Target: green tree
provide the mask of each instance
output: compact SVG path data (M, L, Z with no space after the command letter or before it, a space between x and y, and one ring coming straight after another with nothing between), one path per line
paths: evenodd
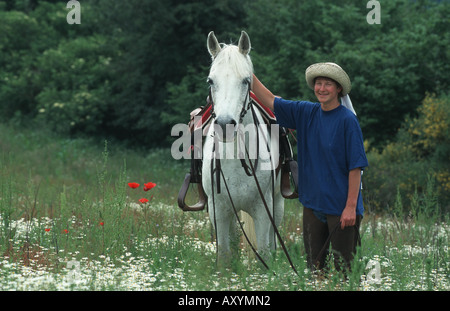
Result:
M36 98L38 113L38 119L45 121L46 125L61 133L80 133L94 135L106 135L103 128L103 123L105 122L110 103L108 99L111 94L111 81L113 77L111 67L112 60L117 57L116 51L107 38L100 36L92 36L88 37L81 37L68 41L62 41L56 48L47 50L38 58L37 63L40 69L39 80L47 81Z
M221 1L143 1L134 0L123 2L98 1L100 21L108 25L103 31L109 35L119 35L122 55L114 64L116 79L112 84L111 113L107 123L108 131L123 139L132 140L148 146L155 146L163 144L169 135L173 119L161 116L176 113L178 109L167 102L188 106L184 97L190 94L182 94L175 100L170 94L178 84L188 83L185 77L193 73L187 69L192 68L199 73L199 68L209 63L209 56L205 48L208 31L215 30L222 34L223 30L232 31L241 28L242 20L244 16L242 1L233 0ZM188 110L181 109L181 113Z
M329 61L338 63L348 72L353 84L351 96L365 136L375 145L380 147L395 134L405 116L409 113L413 113L427 92L439 92L446 89L450 85L449 70L449 52L450 38L448 33L450 4L430 1L413 2L405 0L398 0L381 3L381 25L371 25L367 23L366 16L369 11L363 2L341 0L332 2L321 0L312 2L306 1L283 0L279 1L257 0L250 2L248 10L249 32L254 48L252 55L256 73L273 92L283 97L316 100L312 92L305 83L304 76L305 69L312 63Z
M203 104L207 95L206 74L211 61L205 46L207 33L213 29L223 43L236 42L242 29L248 32L252 42L251 54L256 73L273 92L286 98L316 100L304 79L304 71L312 63L326 61L338 62L349 74L353 83L351 96L365 136L373 146L380 147L393 137L407 114L414 113L427 92L441 93L449 87L449 2L396 0L381 2L381 25L369 25L366 20L368 10L363 2L348 0L325 1L287 0L236 0L214 1L210 0L122 1L93 0L82 2L82 24L68 25L65 18L69 10L59 1L43 1L12 0L0 3L0 86L1 118L29 121L37 117L65 132L109 136L149 147L166 144L173 123L186 122L190 111ZM64 112L50 109L55 103L68 109Z
M0 11L0 19L2 22L0 29L0 69L0 98L1 106L0 110L2 118L7 119L12 118L17 112L28 114L34 110L34 97L37 93L35 77L34 74L38 69L35 63L35 57L41 50L36 44L36 38L41 38L44 30L38 27L38 21L34 18L30 17L24 13L15 11L8 12Z

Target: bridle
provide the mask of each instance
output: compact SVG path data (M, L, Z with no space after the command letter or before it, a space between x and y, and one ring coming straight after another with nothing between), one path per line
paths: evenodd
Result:
M257 149L256 154L259 154L259 121L256 114L255 109L250 99L251 84L248 80L247 85L247 90L239 116L239 124L241 124L245 116L249 110L251 110L253 119L255 125L256 131L256 147ZM240 154L239 157L242 166L244 170L248 176L253 176L249 165L246 163L244 154ZM209 90L209 94L208 101L211 105L211 115L214 120L216 116L214 109L214 101L212 95L212 85ZM218 191L220 191L220 178L219 173L216 177L218 187ZM258 158L255 158L255 169L258 165ZM220 161L216 161L216 165L220 165ZM214 131L213 136L216 135Z

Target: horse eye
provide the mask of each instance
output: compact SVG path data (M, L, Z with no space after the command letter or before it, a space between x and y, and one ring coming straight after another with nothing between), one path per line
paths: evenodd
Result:
M247 85L251 83L251 79L249 78L245 78L242 83L245 85Z
M211 78L207 78L207 83L212 86L214 84L212 79Z

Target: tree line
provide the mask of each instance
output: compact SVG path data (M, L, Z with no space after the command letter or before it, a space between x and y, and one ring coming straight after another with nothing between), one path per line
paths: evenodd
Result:
M210 59L206 46L206 36L212 29L223 43L236 43L242 30L248 31L252 44L251 54L256 74L275 94L291 99L316 100L304 80L304 71L312 63L324 61L337 62L348 72L353 84L351 96L365 136L372 146L382 147L393 138L407 116L414 114L427 93L445 94L449 85L449 25L450 5L448 1L406 0L379 1L381 24L369 24L366 19L369 12L365 1L341 0L332 1L280 0L224 0L220 1L142 0L119 1L93 0L80 1L82 23L69 25L65 19L69 11L64 1L22 0L0 1L0 115L4 122L40 124L67 135L85 135L111 138L147 147L167 146L171 143L170 130L175 123L186 123L191 110L204 104L208 92L206 81Z

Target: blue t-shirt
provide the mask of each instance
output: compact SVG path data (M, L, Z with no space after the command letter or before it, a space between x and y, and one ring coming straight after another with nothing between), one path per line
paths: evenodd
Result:
M368 163L364 149L362 132L358 121L355 115L342 105L330 111L323 111L320 104L303 101L291 101L276 97L274 104L274 112L278 122L282 126L297 130L298 168L298 192L300 202L305 206L317 212L332 215L340 215L345 207L348 194L348 181L349 171L355 168L362 168L367 167ZM364 209L360 190L356 211L356 215L363 215Z

